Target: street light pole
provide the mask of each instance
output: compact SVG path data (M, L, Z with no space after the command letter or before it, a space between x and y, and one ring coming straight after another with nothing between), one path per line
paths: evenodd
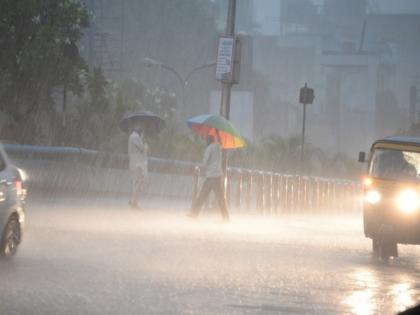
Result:
M216 65L216 61L214 60L210 62L194 68L187 74L184 81L186 86L188 83L189 79L192 75L193 74L199 70L206 68L215 66Z
M143 61L144 64L149 67L155 66L158 67L165 69L173 73L176 77L180 83L181 85L182 91L181 89L182 96L181 94L182 100L182 107L180 110L180 115L182 118L182 112L185 108L186 104L186 93L185 89L188 83L189 78L197 71L206 68L214 66L216 63L216 61L213 61L200 66L194 68L186 75L185 79L179 74L180 73L170 66L169 66L151 58L144 58Z
M179 73L173 68L169 66L151 58L145 58L143 59L143 63L148 67L153 67L153 66L165 69L173 73L179 82L180 82L181 86L182 107L180 111L180 113L185 106L185 81Z

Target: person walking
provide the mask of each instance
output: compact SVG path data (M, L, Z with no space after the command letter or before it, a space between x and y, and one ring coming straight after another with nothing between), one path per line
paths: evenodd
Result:
M194 218L198 217L201 208L208 197L211 191L214 191L222 216L224 221L229 221L229 216L224 195L223 182L224 175L222 167L222 152L219 144L215 140L215 136L209 135L206 139L208 145L205 151L203 161L202 163L205 168L205 179L197 198L193 199L191 210L188 216Z
M131 198L129 202L129 206L135 209L141 210L141 207L139 205L139 201L140 195L143 189L144 183L146 179L148 171L148 146L145 141L143 132L140 124L137 123L133 125L131 134L130 134L128 142L129 166L129 170L130 174L132 187Z

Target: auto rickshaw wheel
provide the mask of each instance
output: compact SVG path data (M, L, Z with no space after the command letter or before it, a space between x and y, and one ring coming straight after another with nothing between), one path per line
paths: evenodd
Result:
M366 209L364 209L363 214L363 223L364 233L366 237L371 237L372 233L372 221L371 214L370 216Z
M378 257L380 252L380 240L379 242L378 238L372 238L372 254L376 257Z
M389 243L385 243L381 244L380 252L380 256L382 260L387 260L391 257L398 257L398 248L397 243L393 242L387 242Z
M384 260L388 260L391 256L394 257L398 257L398 247L396 242L392 234L392 230L389 228L383 225L380 230L379 247L379 256Z

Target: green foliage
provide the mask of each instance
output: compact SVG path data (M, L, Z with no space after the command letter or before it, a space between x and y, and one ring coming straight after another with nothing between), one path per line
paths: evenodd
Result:
M63 140L57 144L76 146L118 153L123 153L127 151L127 136L119 128L119 123L125 114L132 111L149 110L165 119L168 129L161 134L149 140L152 154L163 157L169 156L183 158L182 149L177 149L185 146L187 152L194 151L194 140L178 133L180 122L176 120L174 109L177 101L174 95L169 93L165 90L157 88L152 91L148 90L139 82L131 80L123 82L120 87L107 81L98 67L86 74L86 93L80 98L73 99L66 115L67 125L59 124L55 126L56 134L61 134L59 138ZM180 144L177 148L173 147L175 143Z
M266 171L272 171L287 174L303 173L307 175L320 176L342 177L345 178L357 176L359 169L356 163L345 156L341 154L330 156L320 149L315 147L309 143L305 144L304 160L301 164L300 160L301 140L299 136L294 136L286 139L280 136L274 135L270 135L262 138L260 142L248 144L245 148L233 151L230 155L230 165L235 166L252 169L258 169Z
M201 160L204 148L205 148L204 141L200 140L197 136L195 136L191 133L182 133L172 128L168 128L161 132L158 136L152 143L152 149L151 154L154 156L163 158L167 159L191 161L199 162Z
M82 35L83 29L87 27L89 22L88 13L80 1L68 0L1 0L0 6L0 111L9 116L18 124L25 122L22 126L32 130L32 137L35 125L30 125L31 119L35 119L42 112L53 112L53 93L59 87L65 85L68 90L79 95L82 91L82 85L80 81L80 73L87 68L78 51L78 43Z
M152 156L168 159L200 162L206 144L186 128L181 127L186 125L173 114L177 99L164 89L156 88L152 91L145 88L140 82L132 81L124 82L120 88L106 82L98 68L93 73L88 75L88 94L75 105L69 128L70 135L66 137L71 142L66 144L119 153L124 153L127 149L127 135L120 131L118 125L123 116L127 111L140 110L150 110L165 118L167 128L154 137L148 139ZM326 176L347 178L357 176L359 169L355 162L340 154L334 156L330 156L320 149L315 147L308 142L305 146L305 158L302 165L300 161L301 138L297 136L286 138L276 135L270 135L262 138L261 142L249 143L242 149L229 151L229 162L230 166L292 174L303 172L308 175Z
M125 109L119 96L114 87L104 77L102 71L98 67L87 73L86 80L87 92L84 97L76 100L69 109L66 119L69 122L64 125L55 126L57 130L62 130L62 144L78 146L97 149L110 150L116 138L120 139L124 138L118 128L118 123L121 119Z

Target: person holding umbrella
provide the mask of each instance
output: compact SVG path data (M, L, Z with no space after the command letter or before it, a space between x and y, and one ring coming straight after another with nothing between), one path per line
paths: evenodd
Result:
M120 122L120 129L129 135L128 144L129 166L132 188L131 197L129 203L130 206L136 209L140 209L138 203L148 172L148 145L145 140L146 134L150 136L160 132L165 126L164 120L152 112L148 111L137 111L126 114Z
M133 124L131 133L129 137L128 144L129 164L129 168L132 186L131 199L130 197L129 205L131 208L142 210L138 203L140 195L141 194L148 171L148 145L145 140L143 131L141 127L141 124L137 122Z
M193 218L197 217L201 208L208 197L211 191L213 191L216 197L224 221L229 222L229 216L224 195L223 183L224 173L222 167L222 152L220 146L216 141L214 135L208 135L206 139L207 143L207 147L205 151L203 161L202 163L205 168L205 179L198 196L192 203L191 212L187 215Z
M206 140L208 146L205 151L203 161L203 165L205 168L205 179L197 198L193 200L191 210L188 216L195 218L197 217L202 206L212 190L214 191L224 220L229 222L229 216L224 195L224 187L223 183L224 177L224 172L222 166L222 153L221 149L234 149L242 147L246 144L232 123L221 116L206 114L191 118L187 122L188 127L195 133Z

